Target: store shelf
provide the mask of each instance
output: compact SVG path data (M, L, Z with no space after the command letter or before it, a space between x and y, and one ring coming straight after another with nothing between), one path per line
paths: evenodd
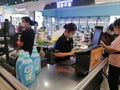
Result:
M3 41L4 39L4 37L0 37L0 41ZM10 40L9 36L8 38L7 36L7 40Z

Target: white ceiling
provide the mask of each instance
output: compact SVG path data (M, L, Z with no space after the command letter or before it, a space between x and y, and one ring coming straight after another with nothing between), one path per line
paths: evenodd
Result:
M29 11L39 10L43 10L43 9L45 6L47 4L58 1L60 0L38 0L40 1L32 2L33 1L29 2L20 4L14 5L15 8L25 8Z
M119 2L120 4L120 0L95 0L95 4L101 4L108 3Z

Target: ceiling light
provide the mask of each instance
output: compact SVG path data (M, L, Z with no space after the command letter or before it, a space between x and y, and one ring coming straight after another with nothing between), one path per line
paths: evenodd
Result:
M15 3L18 3L16 0Z
M23 2L26 0L21 0Z
M48 82L45 82L44 85L46 87L50 86L49 85Z
M8 4L5 5L8 6Z

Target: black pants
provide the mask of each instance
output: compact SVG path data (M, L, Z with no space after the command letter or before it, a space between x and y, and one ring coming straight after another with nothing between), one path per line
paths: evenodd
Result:
M118 67L114 67L116 66L109 65L109 70L108 77L108 81L110 89L111 90L118 90L118 87L119 83L118 83L120 75L120 68Z

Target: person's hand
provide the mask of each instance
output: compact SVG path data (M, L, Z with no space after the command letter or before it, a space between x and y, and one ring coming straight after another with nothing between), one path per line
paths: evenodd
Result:
M68 55L73 56L75 52L75 51L72 51L68 53L70 54Z
M104 43L101 39L100 44L102 46L104 46Z
M103 48L106 48L106 45L101 39L100 44Z

